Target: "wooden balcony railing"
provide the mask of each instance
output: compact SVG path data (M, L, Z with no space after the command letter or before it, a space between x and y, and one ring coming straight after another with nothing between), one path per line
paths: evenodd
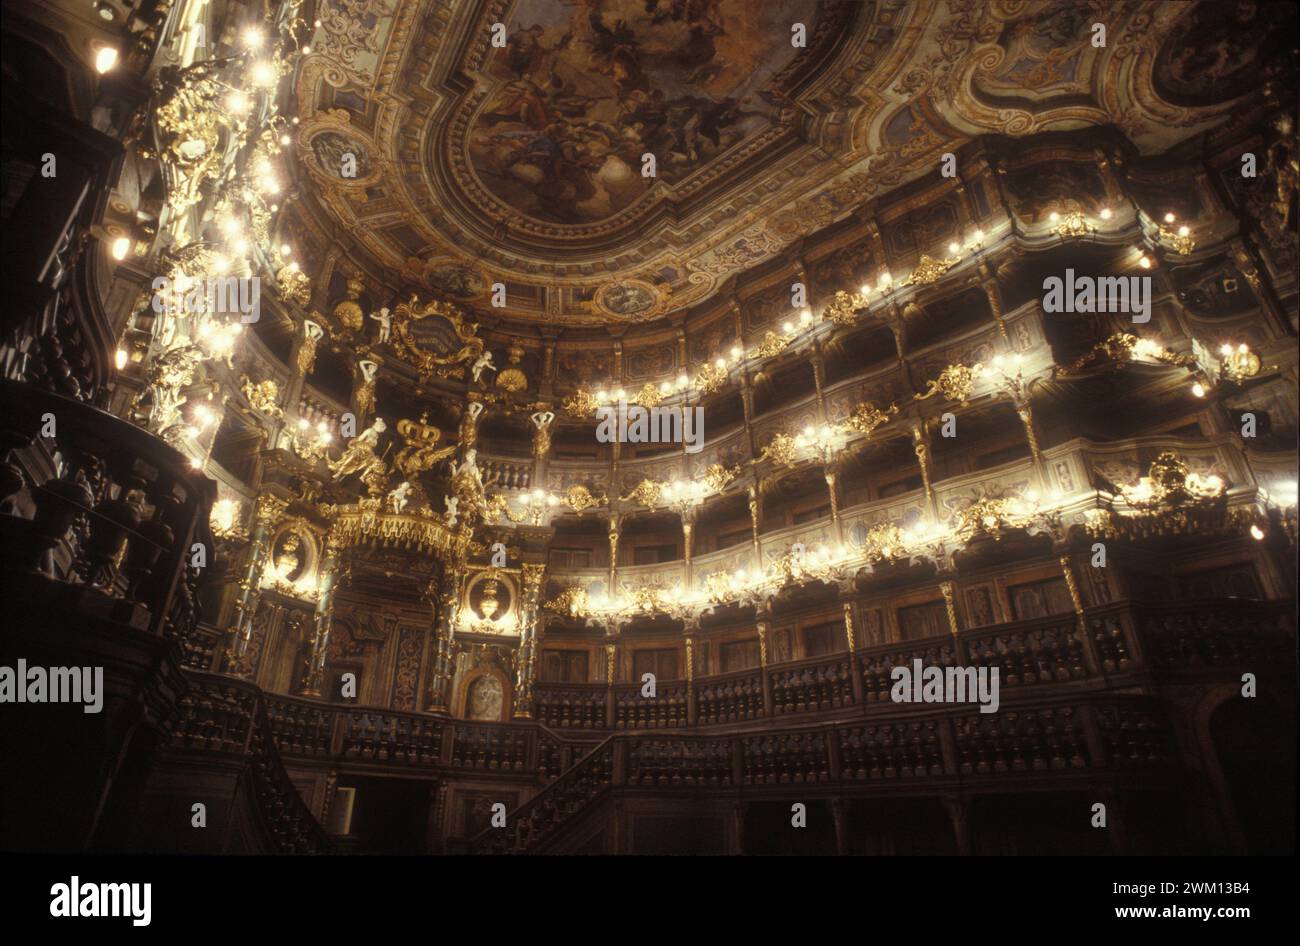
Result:
M171 735L171 748L236 755L247 759L252 777L251 786L256 809L267 837L279 853L327 853L330 847L327 836L304 802L285 770L277 743L285 729L282 724L278 734L268 713L269 699L254 685L227 677L194 675L188 692L181 698L179 716Z
M632 730L743 725L763 720L814 714L841 715L855 707L868 714L892 705L893 669L922 661L923 666L997 668L1002 699L1051 683L1093 689L1105 687L1109 678L1139 673L1158 674L1208 671L1294 657L1295 629L1291 602L1220 599L1170 605L1121 602L1086 611L1083 620L1071 613L967 630L958 634L890 644L794 662L683 681L659 681L655 697L642 697L640 684L538 683L536 689L538 719L553 729Z
M953 707L918 718L904 717L896 707L892 716L866 721L849 721L730 737L679 733L624 732L613 735L567 773L507 817L505 828L488 828L470 842L476 853L524 853L540 849L610 791L643 789L729 792L759 798L772 788L807 787L835 792L874 782L910 782L915 789L942 790L966 780L1030 773L1040 774L1170 768L1175 757L1171 727L1158 700L1143 696L1092 693L1073 700L1020 707L1011 711L985 715L968 707Z

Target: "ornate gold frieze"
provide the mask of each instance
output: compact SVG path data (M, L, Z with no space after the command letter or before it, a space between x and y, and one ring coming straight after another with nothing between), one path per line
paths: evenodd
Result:
M457 558L464 555L469 537L466 532L453 530L439 515L425 512L399 513L386 512L379 498L370 498L353 505L325 505L320 508L321 514L333 521L328 538L340 550L356 546L394 547L425 552L442 552Z

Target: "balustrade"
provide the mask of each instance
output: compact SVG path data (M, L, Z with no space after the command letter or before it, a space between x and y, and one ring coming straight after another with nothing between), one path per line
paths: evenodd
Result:
M715 724L743 722L762 718L764 714L762 671L756 669L697 680L695 686L697 709L697 721L702 724Z
M537 719L545 725L555 728L607 729L605 720L607 687L602 684L576 685L561 685L540 683L535 686Z

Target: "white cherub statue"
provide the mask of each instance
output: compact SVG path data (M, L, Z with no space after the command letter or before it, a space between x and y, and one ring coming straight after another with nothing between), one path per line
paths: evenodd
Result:
M381 344L387 343L390 339L392 324L392 318L389 307L385 306L380 308L378 312L371 313L369 318L378 322L380 324L378 342Z
M497 370L493 364L493 356L491 352L485 350L476 360L473 364L471 370L474 382L479 382L484 369L494 371Z
M395 513L401 514L409 503L409 497L412 487L409 481L403 481L389 493L388 497Z
M446 521L449 526L456 526L458 519L458 514L457 509L459 502L459 498L452 496L445 496L446 511L445 516Z

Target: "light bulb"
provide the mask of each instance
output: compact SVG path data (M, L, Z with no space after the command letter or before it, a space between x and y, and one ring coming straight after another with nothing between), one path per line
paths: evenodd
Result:
M1100 211L1100 215L1101 219L1106 220L1110 220L1113 214L1112 210L1108 206Z
M113 258L120 261L125 259L130 249L130 239L124 236L115 239L112 245L111 251Z
M109 46L103 46L96 52L94 65L96 70L99 74L105 74L110 71L116 66L118 59L118 52L116 48Z
M1200 382L1195 382L1192 387L1192 392L1195 397L1202 398L1205 396L1206 391L1204 387Z

